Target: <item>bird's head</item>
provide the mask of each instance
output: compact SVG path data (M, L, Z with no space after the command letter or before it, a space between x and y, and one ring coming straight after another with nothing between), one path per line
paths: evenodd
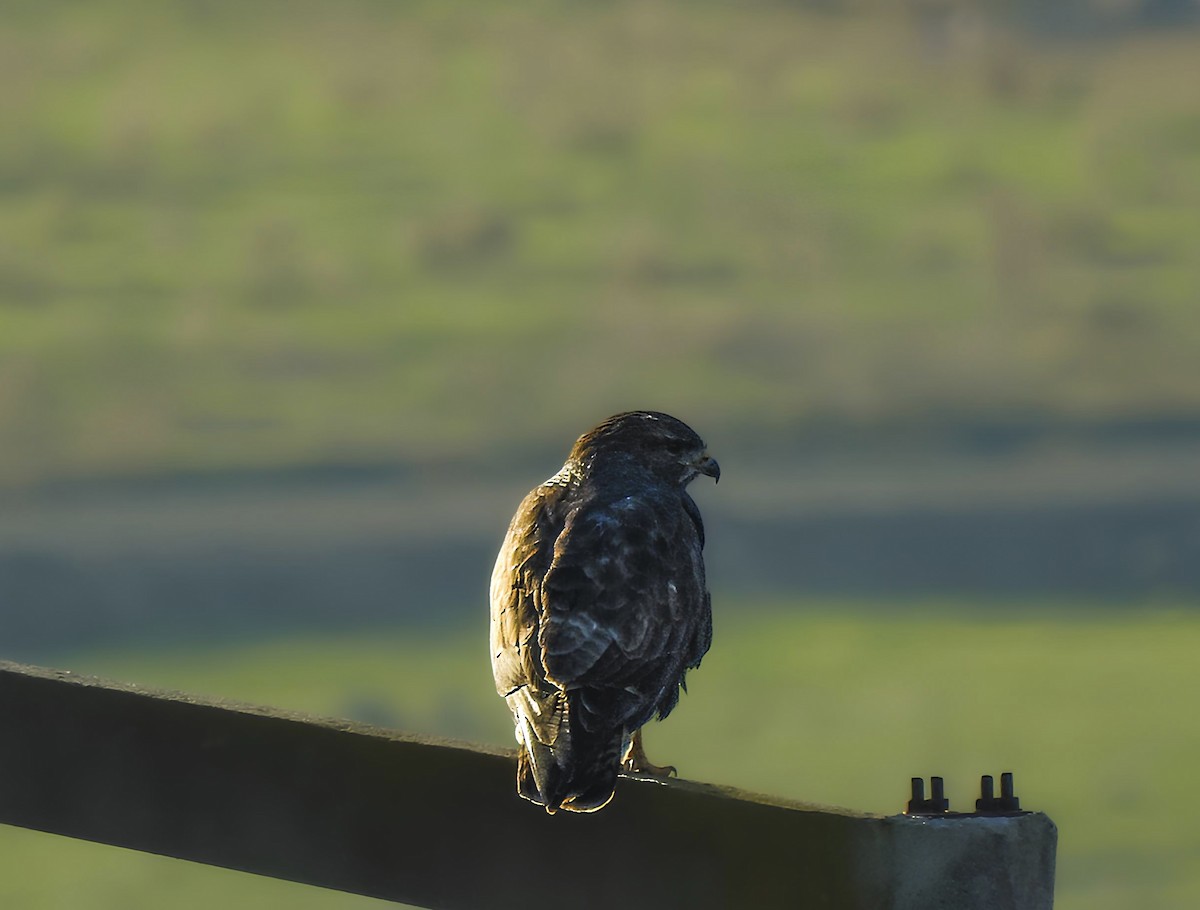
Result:
M632 466L650 472L661 480L685 486L701 473L719 482L720 468L716 460L709 455L702 439L685 423L665 413L650 411L632 411L615 415L604 421L578 439L568 459L592 471L609 467L620 470L623 466Z

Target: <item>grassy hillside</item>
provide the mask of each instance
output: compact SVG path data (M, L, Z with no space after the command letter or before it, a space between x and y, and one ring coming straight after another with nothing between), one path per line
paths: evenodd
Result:
M909 776L943 774L953 806L970 806L980 774L1014 770L1023 806L1048 812L1060 827L1058 903L1063 910L1190 907L1200 898L1194 762L1200 743L1195 707L1200 689L1193 656L1200 647L1200 621L1194 613L1145 610L1121 617L1060 615L1052 605L1031 605L1014 615L969 621L928 609L903 617L876 613L866 604L784 606L764 611L720 604L716 643L676 714L647 734L651 757L677 764L686 777L729 783L797 798L883 812L902 810ZM294 639L272 645L199 652L83 655L67 661L74 669L327 714L351 715L408 729L502 743L511 741L504 706L492 691L482 640L462 636L413 640L394 634L339 640ZM350 908L375 902L0 828L0 902L29 910L236 906Z
M824 15L801 4L712 5L680 2L348 3L170 4L109 0L92 4L10 3L0 27L0 467L2 483L67 475L493 454L528 440L557 442L613 409L649 404L682 413L713 436L749 427L757 434L812 421L1025 413L1088 419L1200 411L1200 316L1194 298L1200 255L1200 120L1193 89L1200 34L1151 32L1101 43L1053 45L971 19L933 24L882 11L868 18Z

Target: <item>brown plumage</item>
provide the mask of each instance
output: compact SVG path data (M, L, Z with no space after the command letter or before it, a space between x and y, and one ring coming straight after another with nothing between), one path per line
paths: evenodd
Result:
M655 715L664 719L677 703L687 669L698 666L711 641L711 609L703 562L704 529L698 509L685 488L699 473L718 478L720 469L697 434L681 421L659 412L637 411L614 415L578 439L560 472L529 492L515 513L495 564L491 585L491 653L496 686L513 714L519 750L517 784L519 795L554 810L595 811L611 800L619 771L666 772L646 763L637 731Z

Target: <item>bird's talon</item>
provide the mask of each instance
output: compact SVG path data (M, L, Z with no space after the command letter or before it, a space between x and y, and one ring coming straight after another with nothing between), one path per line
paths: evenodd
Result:
M648 763L640 764L636 764L631 761L626 761L623 765L623 772L630 774L636 774L664 779L678 776L677 768L674 766L659 766Z
M633 734L630 746L622 763L622 769L627 773L638 774L665 779L679 776L675 766L659 766L652 763L648 760L642 744L641 731L639 730Z

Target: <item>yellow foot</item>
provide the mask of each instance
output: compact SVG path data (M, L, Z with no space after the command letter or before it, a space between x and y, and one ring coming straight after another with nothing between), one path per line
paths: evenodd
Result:
M626 773L640 774L662 778L677 776L677 769L673 766L668 765L662 766L655 765L648 760L642 743L641 730L633 732L630 746L622 762L622 770Z

